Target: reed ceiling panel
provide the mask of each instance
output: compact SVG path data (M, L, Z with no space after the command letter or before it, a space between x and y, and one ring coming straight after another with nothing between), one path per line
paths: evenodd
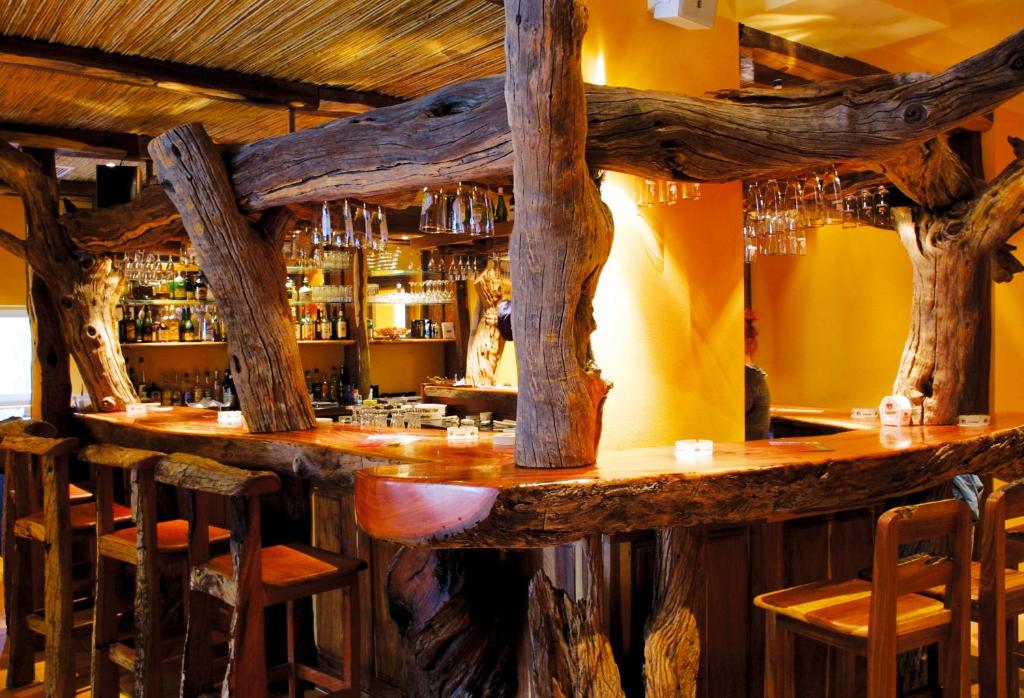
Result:
M486 0L238 0L214 2L207 0L0 0L0 34L23 37L208 67L228 69L291 80L379 92L402 97L415 97L462 79L503 72L503 8Z
M0 121L157 135L170 128L190 122L202 122L216 142L239 143L287 133L287 112L211 99L158 88L129 86L100 80L12 66L0 65ZM296 115L296 128L301 129L323 123L330 119L300 113Z

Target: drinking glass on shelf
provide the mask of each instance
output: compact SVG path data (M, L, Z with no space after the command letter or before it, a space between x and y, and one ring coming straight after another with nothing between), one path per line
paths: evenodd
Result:
M859 221L864 224L871 225L874 221L874 201L873 192L868 189L862 189L858 194L858 207Z
M493 210L490 197L486 190L482 191L474 186L471 191L469 203L470 234L488 236L493 235Z
M640 177L636 178L637 195L636 197L638 206L643 207L653 206L660 201L659 186L659 181L655 179Z
M824 182L824 200L827 205L824 209L824 220L825 224L832 224L844 222L844 198L842 192L842 184L836 168L832 167L831 171L826 176Z
M668 205L674 205L678 203L682 197L680 187L680 183L672 180L665 180L661 189L662 195L661 202Z
M851 193L845 195L843 199L842 218L842 228L855 228L858 224L858 215L859 207L858 198L855 194Z
M679 185L680 198L684 200L698 200L702 197L701 183L697 182L680 182Z
M889 191L885 185L879 185L874 192L873 206L874 210L874 218L876 225L886 225L890 222Z

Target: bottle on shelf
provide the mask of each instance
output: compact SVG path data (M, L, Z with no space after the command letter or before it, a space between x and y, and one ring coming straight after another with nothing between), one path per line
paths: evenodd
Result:
M494 220L497 224L509 221L509 214L505 200L503 187L498 187L498 196L494 214Z
M327 401L331 400L330 394L331 392L330 388L330 384L328 380L328 376L326 372L324 372L321 377L320 394L320 399L323 401Z
M184 375L182 383L181 396L182 405L186 406L196 401L195 399L193 387L190 381L190 375L186 372Z
M186 300L186 283L185 278L180 270L178 270L173 280L173 288L171 288L172 295L172 299L181 301Z
M343 308L338 308L335 320L335 330L337 334L336 339L343 340L348 338L348 325Z
M234 385L229 368L225 370L221 402L224 403L226 409L232 410L239 409L237 397Z
M195 294L195 287L194 274L190 273L185 273L185 300L189 301L193 301L196 299Z
M317 307L313 333L314 334L313 339L321 340L325 338L322 331L323 327L323 316L320 307Z
M332 339L334 322L330 319L330 315L328 307L323 305L323 313L320 317L320 330L321 338L327 340Z
M191 315L191 310L186 306L182 311L182 319L180 327L180 341L185 342L191 342L195 340L195 330Z
M298 302L298 293L294 281L290 275L286 279L285 289L290 302Z
M508 212L507 218L508 222L513 222L515 218L515 202L514 191L510 193L507 210Z
M154 342L154 330L152 314L149 307L147 305L143 310L142 339L143 342Z
M167 268L161 275L155 289L154 297L158 299L165 300L171 297L170 289L171 283L171 279L168 278L172 272L170 263Z
M204 279L201 271L196 274L194 294L197 301L206 301L208 298L208 288L205 279Z
M172 385L171 404L174 405L183 405L181 386L179 376L177 372L175 372L173 386Z
M328 399L333 402L340 402L339 394L338 377L337 367L332 365L328 386Z
M212 386L212 398L220 402L222 398L223 383L220 377L219 370L214 370Z
M137 396L142 400L145 400L147 396L147 385L145 376L144 357L139 357L138 365L139 365L138 381L136 389Z

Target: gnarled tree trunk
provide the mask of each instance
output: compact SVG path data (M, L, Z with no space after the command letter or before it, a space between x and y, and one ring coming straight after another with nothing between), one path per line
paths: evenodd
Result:
M138 400L128 379L116 332L114 310L122 280L108 257L77 253L58 217L57 178L45 174L33 157L0 143L0 180L7 182L22 198L27 217L28 237L23 241L5 231L0 231L0 246L25 259L36 275L43 279L53 300L63 339L80 370L96 409L103 411L123 410L125 405ZM57 385L56 390L63 394L64 387Z
M249 429L254 432L271 432L313 428L315 419L305 386L285 285L286 268L281 252L281 221L275 217L263 220L263 230L255 230L238 210L224 163L202 125L190 124L167 131L148 145L159 177L179 213L214 292L228 332L227 339L230 366Z
M594 464L600 435L601 413L608 386L590 364L590 335L595 327L591 303L599 274L610 252L614 224L588 171L586 161L586 106L579 54L586 24L584 7L579 1L517 0L506 3L506 100L514 154L515 197L519 201L510 248L512 283L518 298L513 324L519 379L517 430L528 438L516 439L516 463L523 467L570 468Z
M495 384L495 375L504 349L505 341L498 329L498 303L507 296L506 285L501 275L494 268L488 268L475 279L474 284L479 301L479 318L470 341L467 354L466 379L470 385L491 386Z

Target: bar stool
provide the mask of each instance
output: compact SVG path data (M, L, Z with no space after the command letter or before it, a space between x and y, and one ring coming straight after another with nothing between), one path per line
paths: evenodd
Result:
M944 696L969 696L969 610L971 521L969 510L963 502L948 500L892 509L879 518L876 530L872 583L858 578L840 582L817 582L759 595L754 603L767 612L765 688L768 698L790 698L793 694L793 637L798 634L868 658L868 698L894 698L897 694L897 654L920 647L939 643L944 658ZM951 556L919 555L899 561L899 545L942 537L948 538ZM939 585L945 589L944 602L918 593Z
M1024 515L1024 480L1020 480L993 492L987 498L983 508L980 560L971 563L970 574L971 619L979 623L979 684L981 698L1006 698L1019 696L1019 684L1014 650L1016 645L1018 616L1024 613L1024 573L1012 568L1008 558L1019 564L1021 557L1019 553L1014 556L1008 555L1007 546L1008 539L1018 538L1024 535L1024 522L1006 522ZM925 593L942 599L942 589L934 589Z
M78 449L78 439L59 439L20 435L5 435L0 447L4 455L5 489L5 532L4 551L6 607L8 631L8 663L7 686L13 688L31 683L34 679L34 641L29 632L45 635L45 670L44 685L46 695L63 698L74 694L73 631L87 628L91 622L91 612L87 609L79 613L74 612L71 573L71 542L74 535L90 535L96 519L95 503L72 505L69 485L68 460ZM33 600L32 541L44 544L43 612L37 614ZM114 516L126 520L131 512L122 507ZM33 481L41 483L41 487L32 486Z
M165 639L161 630L160 574L179 574L188 589L188 524L182 519L157 521L156 482L160 480L157 466L164 453L101 444L87 447L79 453L79 459L97 467L97 515L96 519L97 575L92 656L92 695L96 698L119 696L118 667L131 672L133 677L133 697L140 698L159 696L161 692L161 662L181 654L172 652L165 653ZM134 617L134 634L132 643L118 641L118 612L115 593L119 563L135 568ZM133 526L114 530L113 474L118 470L129 470ZM229 531L211 526L206 530L207 544L227 543Z
M188 607L188 624L182 672L181 697L202 695L212 683L212 666L210 646L210 602L215 598L232 608L226 672L222 682L222 695L256 698L267 695L268 679L288 678L290 696L298 696L302 683L310 683L335 698L356 698L361 695L358 654L359 643L358 572L366 567L365 562L306 545L283 545L261 548L260 496L280 489L280 479L272 472L243 470L192 455L176 453L163 458L156 467L159 480L186 490L189 501L189 540L192 591ZM297 626L294 603L314 594L343 589L345 618L345 650L343 675L338 677L301 662L296 654ZM231 537L229 554L210 557L206 536L198 534L208 526L207 494L230 496ZM286 606L288 662L268 671L265 658L264 633L264 607L284 602Z

